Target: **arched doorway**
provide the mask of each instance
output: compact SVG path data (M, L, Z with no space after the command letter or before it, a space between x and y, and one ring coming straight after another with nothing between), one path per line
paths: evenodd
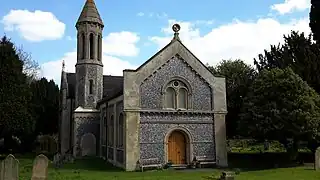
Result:
M95 156L96 154L96 140L95 136L91 133L87 133L83 135L81 139L81 145L80 143L81 151L81 156Z
M170 134L170 135L168 139L168 161L171 161L173 165L174 164L187 164L187 139L185 135L182 131L176 130Z

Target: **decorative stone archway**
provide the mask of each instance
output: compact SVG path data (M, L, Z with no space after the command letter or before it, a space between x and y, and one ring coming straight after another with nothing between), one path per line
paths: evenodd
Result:
M81 137L80 145L81 151L81 156L96 156L96 138L94 134L90 133L87 133L85 134Z
M169 159L169 141L170 137L172 134L177 132L183 134L185 139L185 155L186 159L185 160L185 164L189 164L192 162L193 148L193 138L191 134L186 128L180 127L176 127L169 129L169 130L166 134L164 140L164 159L165 163L167 163Z

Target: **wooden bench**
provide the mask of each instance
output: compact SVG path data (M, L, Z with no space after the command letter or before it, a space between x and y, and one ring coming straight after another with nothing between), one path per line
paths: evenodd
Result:
M200 169L202 165L211 165L216 164L215 159L213 157L205 156L196 156L196 159L200 166Z
M160 158L150 158L148 159L143 159L139 160L139 163L141 171L143 172L143 169L146 168L156 168L161 169L163 166L159 159Z

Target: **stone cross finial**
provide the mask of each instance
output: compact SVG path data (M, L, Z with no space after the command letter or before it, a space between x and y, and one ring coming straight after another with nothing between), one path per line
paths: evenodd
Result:
M181 28L179 24L174 24L172 27L173 32L174 30L174 35L173 40L180 40L179 36L179 32Z
M65 61L63 59L62 64L62 71L66 70L65 69Z

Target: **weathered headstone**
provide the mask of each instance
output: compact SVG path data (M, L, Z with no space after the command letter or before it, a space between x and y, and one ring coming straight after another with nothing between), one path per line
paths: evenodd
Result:
M72 154L66 154L65 157L65 162L68 163L73 163L74 162L74 158Z
M62 161L60 153L56 153L53 158L53 163L55 167L56 168L60 168L62 163Z
M320 170L320 148L319 146L316 150L315 155L315 170Z
M0 180L19 180L19 163L17 159L12 155L10 153L1 163L1 171L0 176L1 174Z
M49 161L47 157L41 154L36 157L34 161L32 173L32 177L31 180L47 180L48 174L48 163Z
M224 173L223 171L220 177L220 180L234 180L235 179L234 175L235 177L235 173L233 172L228 171L224 171Z

